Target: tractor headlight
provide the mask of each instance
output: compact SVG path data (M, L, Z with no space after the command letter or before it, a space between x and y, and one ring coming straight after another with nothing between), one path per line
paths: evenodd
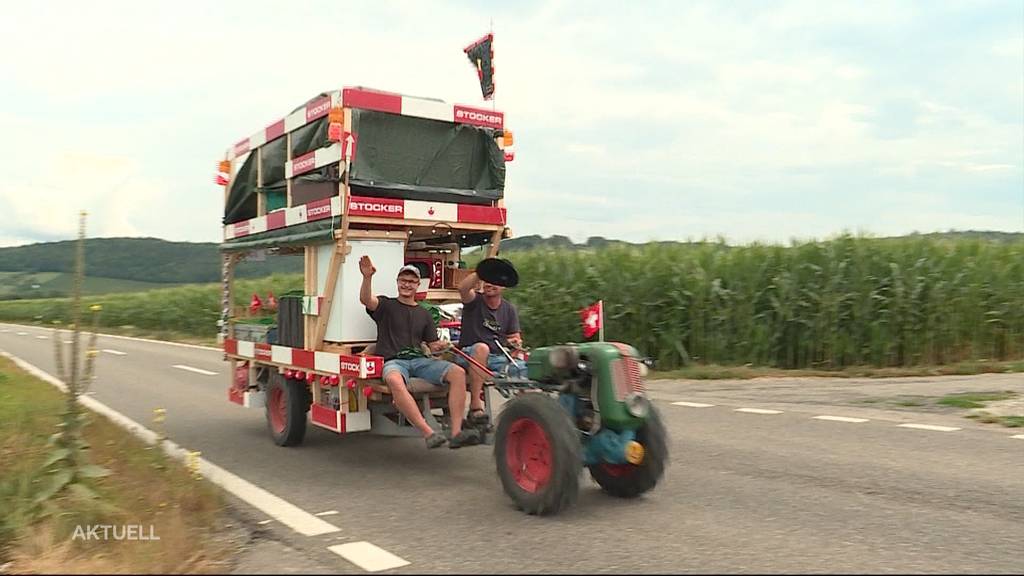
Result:
M632 392L627 394L623 401L628 412L633 416L637 418L644 418L650 413L650 401L641 393Z

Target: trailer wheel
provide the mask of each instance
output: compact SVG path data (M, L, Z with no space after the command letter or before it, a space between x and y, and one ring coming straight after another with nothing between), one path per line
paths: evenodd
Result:
M591 476L607 494L623 498L634 498L654 488L663 475L668 459L668 440L666 430L655 407L651 406L650 412L645 422L638 431L637 440L644 448L644 455L640 465L603 463L589 466Z
M294 446L299 444L303 441L306 431L307 419L306 414L310 405L309 393L305 383L301 381L285 379L282 375L271 372L268 384L266 403L266 413L268 428L275 443L280 446Z
M495 459L498 473L505 491L518 507L529 514L544 515L555 514L574 503L578 495L579 477L582 467L582 453L579 435L565 410L547 394L535 393L521 395L509 401L502 411L495 435Z

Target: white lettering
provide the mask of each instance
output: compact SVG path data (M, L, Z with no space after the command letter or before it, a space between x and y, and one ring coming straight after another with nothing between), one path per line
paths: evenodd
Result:
M460 109L456 111L456 117L459 119L481 122L485 122L491 124L501 124L502 120L502 117L497 115L476 111Z
M324 100L322 103L312 108L307 110L307 119L314 117L328 110L330 106L330 100Z
M87 539L85 532L80 524L76 526L72 539L73 541L80 538L84 540Z
M342 371L346 371L358 373L359 371L359 365L356 363L341 361L340 363L340 367Z
M399 204L389 204L354 201L350 203L350 210L355 211L386 213L397 214L403 212L403 205Z

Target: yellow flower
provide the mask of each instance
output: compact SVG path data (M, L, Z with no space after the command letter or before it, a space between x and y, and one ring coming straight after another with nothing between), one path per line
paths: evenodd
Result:
M94 312L98 312L102 310L102 305L98 304L97 304L90 306L90 310Z

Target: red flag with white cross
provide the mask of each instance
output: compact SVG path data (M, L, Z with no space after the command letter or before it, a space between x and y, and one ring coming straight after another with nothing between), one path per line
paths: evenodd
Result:
M583 334L584 338L589 338L601 331L603 323L603 305L602 300L598 302L580 310Z

